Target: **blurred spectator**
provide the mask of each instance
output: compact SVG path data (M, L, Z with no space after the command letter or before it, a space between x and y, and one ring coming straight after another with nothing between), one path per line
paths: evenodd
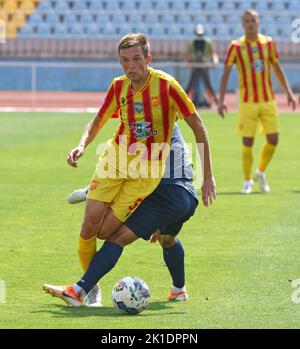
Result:
M210 79L209 68L212 64L216 64L219 62L217 54L214 52L213 45L211 40L205 36L205 29L202 24L198 24L195 28L195 38L189 43L188 47L187 58L187 62L192 64L199 63L204 66L198 67L192 67L190 79L187 87L186 92L190 95L193 102L197 107L211 107L210 101L207 100L205 94L205 90L207 90L214 101L218 106L218 100L212 86ZM202 81L204 86L201 90L200 86L200 82Z

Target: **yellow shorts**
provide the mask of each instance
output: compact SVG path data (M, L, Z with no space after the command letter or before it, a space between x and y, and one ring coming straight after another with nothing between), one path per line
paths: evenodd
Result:
M240 102L238 110L238 120L237 131L240 136L245 137L249 137L253 138L255 135L258 122L260 122L262 129L261 133L266 134L279 133L279 116L277 106L275 101L270 101L268 102L252 103L248 103Z
M123 179L99 178L95 175L90 185L87 198L90 199L110 203L115 217L123 222L132 214L142 201L154 191L162 178L142 178L140 177L136 179Z

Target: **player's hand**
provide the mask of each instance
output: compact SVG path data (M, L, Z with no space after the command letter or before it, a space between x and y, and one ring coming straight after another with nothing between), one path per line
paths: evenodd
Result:
M288 105L289 107L291 104L292 107L293 112L296 108L296 99L294 95L292 94L294 93L288 93L287 96Z
M77 160L83 155L84 151L84 150L83 146L79 146L73 149L69 152L67 160L68 164L72 167L77 167Z
M204 205L204 206L208 207L208 206L214 202L212 201L216 199L216 185L214 177L204 178L203 183L201 188L202 192L202 201Z
M218 109L218 114L223 118L225 117L225 113L227 113L227 107L223 102L219 102Z
M150 239L150 243L154 243L158 241L158 238L157 233L153 233L155 234L152 234Z

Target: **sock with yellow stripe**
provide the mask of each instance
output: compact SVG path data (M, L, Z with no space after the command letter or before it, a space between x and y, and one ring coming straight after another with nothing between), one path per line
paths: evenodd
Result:
M86 240L79 236L78 253L81 265L85 273L87 271L91 261L96 253L96 236L95 236L90 239Z
M271 160L275 151L276 147L277 146L269 143L266 143L263 147L260 155L260 159L259 166L258 168L260 172L264 172L267 166Z
M253 155L253 146L247 146L243 145L242 150L242 163L244 175L245 180L251 180L252 178L252 173Z

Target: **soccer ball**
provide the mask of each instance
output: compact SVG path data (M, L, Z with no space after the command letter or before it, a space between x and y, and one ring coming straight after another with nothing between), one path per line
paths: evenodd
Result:
M115 307L123 313L127 313L133 315L137 314L141 312L148 306L150 299L150 291L146 283L142 280L136 277L128 276L118 281L115 285L112 290L112 300Z

